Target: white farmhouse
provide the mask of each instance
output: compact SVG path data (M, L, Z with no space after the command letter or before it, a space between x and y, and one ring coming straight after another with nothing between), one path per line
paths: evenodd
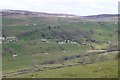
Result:
M77 44L77 42L72 42L71 40L71 44Z
M35 26L37 24L32 24Z
M48 42L47 39L41 39L42 42Z
M65 44L65 42L58 42L58 44Z
M17 57L17 54L13 54L12 57Z

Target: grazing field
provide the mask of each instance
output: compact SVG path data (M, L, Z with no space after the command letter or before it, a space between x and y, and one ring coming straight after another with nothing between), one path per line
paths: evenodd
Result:
M45 78L117 78L118 76L118 67L117 63L119 63L115 60L111 61L107 61L99 63L91 64L84 65L80 65L68 67L58 69L43 71L39 72L31 73L25 75L11 76L17 78L23 77L28 78L32 77L33 78L40 78L38 77Z
M110 21L105 19L101 20L101 21L92 19L93 18L89 19L86 17L82 18L78 16L75 16L71 18L69 17L59 17L55 15L49 16L51 15L39 16L35 15L32 13L26 14L28 15L20 14L22 13L16 14L13 10L13 13L8 12L4 12L3 18L2 37L3 35L2 52L3 60L2 58L3 65L2 63L3 71L3 77L32 77L43 78L41 77L48 78L58 78L62 77L69 78L69 77L74 78L85 78L83 77L90 78L88 77L95 78L110 78L110 77L114 78L118 76L117 73L118 68L117 63L118 58L117 58L119 50L118 47L118 22L110 17ZM8 75L12 72L23 71L27 69L31 69L32 68L33 69L33 73L28 71L27 73L23 75L19 74L15 76L10 76ZM36 66L41 69L45 69L45 70L37 72L34 72L34 68L36 71ZM56 66L60 67L61 65L63 68L58 69L54 69L52 70L51 68L55 68ZM71 65L73 66L68 67L64 67L66 65ZM49 66L46 69L45 68L45 66ZM81 64L79 65L74 65L75 64ZM51 70L49 70L50 67Z

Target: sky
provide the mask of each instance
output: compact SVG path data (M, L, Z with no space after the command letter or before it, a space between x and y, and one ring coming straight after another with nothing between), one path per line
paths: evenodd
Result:
M7 9L20 10L24 10L33 11L40 12L55 13L62 13L73 14L81 16L91 15L104 14L117 14L118 12L118 1L120 0L0 0L0 10L3 9Z

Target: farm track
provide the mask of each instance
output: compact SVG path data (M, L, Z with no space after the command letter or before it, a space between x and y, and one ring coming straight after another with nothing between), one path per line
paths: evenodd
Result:
M56 69L61 68L73 66L81 65L90 64L94 64L92 63L83 63L82 62L78 63L67 64L59 66L52 67L54 66L50 67L40 67L41 65L36 66L32 68L25 69L12 72L5 73L4 72L2 76L5 77L16 76L14 75L25 74L35 72L43 71ZM99 54L103 54L107 52L111 52L120 51L120 50L115 50L117 49L113 50L108 50L100 52L93 52ZM80 58L82 56L78 55L77 54L76 58ZM84 56L88 56L91 54L87 53L89 54L85 54ZM74 59L75 58L70 58L66 60Z

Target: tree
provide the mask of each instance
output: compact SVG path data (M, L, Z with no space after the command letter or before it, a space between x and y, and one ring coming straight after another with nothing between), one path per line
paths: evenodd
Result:
M49 31L51 28L51 26L48 26Z
M44 39L45 35L46 34L41 33L43 34L41 34Z

